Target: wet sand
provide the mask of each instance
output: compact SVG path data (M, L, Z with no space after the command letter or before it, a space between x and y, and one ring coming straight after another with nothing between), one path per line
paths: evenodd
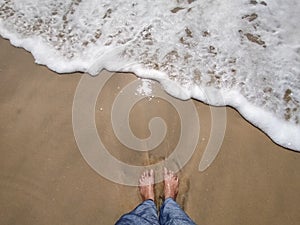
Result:
M134 208L141 200L135 187L126 186L111 182L98 174L86 163L78 148L74 137L72 125L72 105L76 87L83 74L59 75L42 66L36 65L31 54L22 49L11 46L7 40L0 39L0 154L0 224L46 224L79 224L113 224L124 213ZM234 109L227 107L227 123L225 136L218 156L207 170L199 172L198 167L210 134L210 107L194 100L197 108L201 126L199 142L191 159L180 173L181 180L178 201L197 224L231 225L238 224L250 225L283 224L287 225L298 224L300 220L299 208L300 204L300 154L283 148L273 143L266 135L243 119ZM135 134L142 138L149 136L147 124L154 115L164 118L167 125L172 132L167 134L166 140L154 150L146 153L138 153L127 148L117 141L110 124L109 110L118 87L122 86L137 78L131 74L116 74L109 82L98 97L95 116L98 133L107 147L115 157L130 164L147 165L160 161L167 157L177 143L180 133L179 115L167 102L146 99L133 108L130 119L130 124ZM158 203L160 199L162 185L158 184L156 188Z

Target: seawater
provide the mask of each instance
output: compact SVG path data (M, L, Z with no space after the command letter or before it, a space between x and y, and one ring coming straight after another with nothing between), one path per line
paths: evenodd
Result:
M37 63L42 64L59 73L81 71L95 75L103 69L134 72L140 77L155 79L161 82L166 91L178 98L185 99L194 98L213 105L229 105L234 107L248 120L261 129L280 145L300 152L300 28L300 2L296 0L285 1L281 0L234 0L230 1L218 0L114 0L0 0L0 35L10 40L13 45L25 48L33 54Z

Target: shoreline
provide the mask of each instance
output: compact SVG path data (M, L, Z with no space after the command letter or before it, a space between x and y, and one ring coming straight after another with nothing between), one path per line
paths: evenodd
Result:
M134 208L140 201L136 188L114 183L99 175L91 169L81 155L74 138L72 123L72 106L75 91L82 74L59 75L42 66L35 64L31 54L22 49L11 46L9 42L1 38L0 69L1 88L0 93L0 134L0 194L1 224L15 223L30 224L112 224L123 214ZM196 150L187 164L180 172L181 185L179 195L177 200L195 222L201 224L296 224L300 219L298 211L300 204L300 197L298 193L300 189L300 154L279 146L262 132L248 122L233 108L226 106L227 120L225 136L219 154L207 170L199 173L198 166L210 136L210 107L198 101L193 100L198 112L201 127L200 138ZM103 90L97 102L96 121L98 132L115 157L126 162L144 165L154 163L168 156L178 141L180 130L178 126L178 116L172 107L162 101L158 104L145 100L132 110L131 124L134 132L142 137L146 137L150 133L147 128L148 120L157 114L164 119L174 134L170 134L160 147L150 152L137 154L116 141L108 117L110 113L108 109L112 102L116 92L116 88L138 78L131 74L118 74ZM161 186L157 184L157 193L161 193Z

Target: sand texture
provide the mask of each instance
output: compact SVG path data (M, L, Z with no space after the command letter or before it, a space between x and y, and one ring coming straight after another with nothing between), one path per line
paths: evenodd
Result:
M37 225L44 224L77 225L113 224L123 214L134 208L141 200L136 187L122 185L112 182L96 173L86 162L79 151L74 137L72 123L72 107L75 90L83 74L59 75L42 66L35 64L32 55L24 50L11 46L7 40L0 39L0 193L0 224L7 225ZM227 114L226 133L219 153L209 168L202 172L198 170L199 163L209 139L211 124L210 107L194 100L197 108L201 130L198 145L192 157L179 174L181 180L178 201L190 216L197 224L234 225L299 224L300 218L300 154L283 148L273 143L266 135L243 119L233 108L226 108ZM161 161L169 155L177 144L180 133L179 115L165 100L158 101L154 98L150 101L146 98L134 107L130 115L130 124L134 133L141 138L145 138L149 133L147 125L152 116L158 116L164 119L169 129L166 137L162 144L152 151L146 152L136 152L122 145L114 135L109 117L110 109L118 88L136 79L133 74L117 74L112 77L103 89L97 100L95 116L98 133L113 156L128 164L147 165ZM162 184L156 184L157 204L161 204Z

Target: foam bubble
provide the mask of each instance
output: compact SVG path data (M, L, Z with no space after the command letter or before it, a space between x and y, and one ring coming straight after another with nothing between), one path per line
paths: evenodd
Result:
M300 151L300 42L299 18L300 2L295 0L252 1L248 0L236 1L224 1L220 0L208 1L168 0L164 1L154 0L120 1L100 0L41 0L0 0L0 34L17 46L23 47L33 54L37 63L46 65L51 69L61 73L80 71L96 74L103 69L135 72L139 77L157 79L171 95L182 99L195 98L213 105L230 105L238 109L244 117L267 133L274 141L288 148ZM223 101L219 98L222 93Z

